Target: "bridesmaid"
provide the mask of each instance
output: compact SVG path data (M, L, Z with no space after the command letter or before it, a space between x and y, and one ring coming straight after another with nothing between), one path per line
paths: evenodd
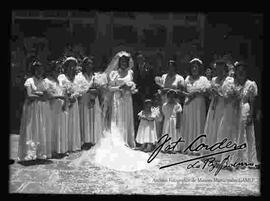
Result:
M226 77L227 71L227 66L225 61L220 59L216 61L214 65L215 71L217 76L213 77L211 83L211 87L210 94L211 100L207 115L204 131L204 133L206 136L206 140L205 140L208 145L212 145L216 143L217 141L217 131L221 121L222 115L223 117L224 103L224 98L221 92L221 87Z
M68 116L66 112L64 112L63 107L64 103L63 88L60 87L59 83L57 78L60 71L59 67L57 67L57 63L56 62L52 62L48 70L47 77L45 80L47 87L48 92L51 97L50 104L51 108L52 122L52 153L57 154L65 154L68 150L68 143L67 139L68 123L67 125L68 120Z
M257 86L255 82L248 79L246 75L247 64L243 62L239 62L236 66L236 73L235 84L243 89L241 91L240 109L239 128L238 139L237 144L239 145L244 143L248 144L246 148L237 152L237 159L241 162L251 164L247 167L253 168L260 164L258 164L256 148L255 136L253 118L252 119L253 113L253 104L258 91ZM245 166L241 168L248 168Z
M58 77L59 85L63 87L64 89L65 98L64 107L65 112L67 112L68 118L67 125L68 123L68 152L71 152L76 151L81 149L81 141L80 120L79 111L78 100L77 100L79 96L78 87L74 82L75 74L75 69L77 65L77 60L73 57L69 57L63 62L65 74L60 74Z
M102 129L102 125L101 110L98 95L98 91L95 87L95 78L93 70L93 61L87 57L86 56L83 60L82 65L82 77L88 86L86 93L83 94L80 101L79 108L80 106L81 130L82 138L82 142L85 143L90 144L88 143L94 144L98 141L101 136Z
M191 68L190 66L190 71L189 75L185 78L185 92L186 96L183 108L183 115L182 120L181 129L180 133L185 142L185 146L180 147L180 151L182 151L190 144L199 136L203 134L204 130L206 115L206 104L204 95L207 89L210 88L210 83L205 76L201 76L203 62L197 58L195 58L190 61ZM197 140L195 144L192 147L194 148L199 145L200 142L202 142L202 137L201 140ZM186 151L185 153L196 154L200 154L197 152L192 152Z
M18 151L18 161L25 161L39 159L44 159L51 158L51 120L50 107L47 95L45 88L45 84L43 76L44 74L44 67L40 62L36 61L32 65L32 76L26 80L24 86L26 87L27 93L25 102L23 108L20 130L20 135Z
M232 141L232 143L236 143L238 140L238 135L240 112L240 92L241 88L235 84L235 80L232 76L227 76L222 85L221 90L222 93L224 97L224 108L223 113L217 133L217 138L218 142L219 142L223 141L226 137L227 141ZM230 152L221 154L215 156L217 162L221 162L224 165L228 165L229 170L232 170L232 167L229 166L230 162L230 161L234 163L236 160L237 155L236 152ZM224 159L229 156L229 160L224 160ZM223 159L226 163L224 164Z
M169 90L170 89L179 90L181 91L184 87L184 78L180 75L176 73L176 62L173 60L169 60L168 65L168 73L162 75L162 77L157 77L155 78L156 84L158 84L162 89L161 96L162 94L162 104L164 104L167 100L167 95L166 95Z
M157 141L156 125L156 121L155 121L158 117L159 114L157 112L153 107L152 104L152 100L150 99L146 99L144 102L144 108L138 115L140 122L138 129L138 131L136 137L136 141L138 144L142 144L142 146L140 148L141 150L146 152L150 152L153 150L153 146Z

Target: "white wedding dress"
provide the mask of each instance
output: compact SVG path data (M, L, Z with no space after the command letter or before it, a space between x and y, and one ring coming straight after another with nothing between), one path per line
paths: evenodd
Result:
M113 123L111 126L111 131L104 131L104 135L97 143L94 147L87 151L84 151L81 156L70 163L71 166L76 167L91 167L91 165L101 166L120 171L135 171L149 168L157 165L160 160L156 158L150 163L147 162L150 154L137 150L134 150L126 146L121 134L116 126Z
M125 115L133 115L132 113L126 112L121 112L119 105L123 106L115 98L113 102L118 104L112 104L111 96L110 93L104 92L104 106L103 108L104 112L104 116L103 123L105 128L111 128L108 130L103 132L103 136L97 142L94 147L87 151L84 151L81 156L70 163L69 165L77 168L80 167L91 168L92 165L106 167L112 169L120 171L135 171L149 168L158 165L159 160L156 158L149 163L146 161L150 158L150 154L140 151L131 149L128 145L127 134L127 127L118 121L126 121ZM132 59L129 53L122 51L115 55L110 63L104 73L110 77L110 80L112 80L111 75L118 75L114 73L118 68L119 58L124 55L130 57L130 62L129 69L133 68L132 67ZM130 70L127 76L125 76L130 79L128 81L132 80ZM125 114L123 118L118 114ZM105 113L110 114L105 116ZM122 129L118 128L121 127Z

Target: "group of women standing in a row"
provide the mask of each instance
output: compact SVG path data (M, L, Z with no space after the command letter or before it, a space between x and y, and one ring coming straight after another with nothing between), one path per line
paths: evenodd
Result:
M81 64L82 69L81 73L77 60L73 57L67 57L63 64L64 71L60 73L57 62L45 68L38 62L33 62L33 76L26 80L27 97L24 104L21 124L18 156L19 160L31 160L39 158L51 158L53 153L64 154L75 151L80 150L82 145L86 143L96 144L103 134L104 130L110 129L113 123L120 129L123 141L127 147L136 148L136 143L143 144L155 144L162 135L167 134L172 138L172 142L176 142L181 136L185 141L184 146L180 143L174 151L183 152L183 148L190 144L201 134L206 134L206 139L202 139L192 146L196 147L201 141L211 145L226 138L238 144L247 143L247 148L230 154L232 158L245 162L257 164L254 133L254 127L252 122L253 102L254 98L257 94L257 84L247 79L245 63L235 63L235 77L228 75L228 67L225 61L221 60L216 61L215 68L217 76L210 81L201 73L203 65L202 61L197 58L191 59L189 75L185 79L180 75L176 73L176 63L172 59L168 63L168 73L158 77L153 77L152 82L160 87L159 92L155 94L155 100L149 100L146 93L154 93L148 88L151 82L148 77L142 81L141 85L146 85L147 90L143 91L142 87L138 86L140 96L145 97L143 110L139 112L138 116L141 121L135 138L132 94L138 93L133 79L133 61L127 52L118 52L103 74L93 73L92 66L92 60L86 57ZM142 63L138 68L140 72L148 72L152 70ZM208 111L206 107L206 97L211 98L211 102ZM217 156L221 161L227 154Z
M216 160L220 161L230 154L230 163L241 162L258 165L255 142L254 127L252 119L253 107L253 103L254 99L257 94L257 86L255 82L248 80L246 74L247 64L243 62L236 62L234 66L235 68L235 77L228 74L228 67L225 60L220 59L215 62L215 66L216 76L210 81L201 73L203 64L200 59L195 58L190 61L190 70L189 74L185 79L176 73L174 67L174 61L169 62L169 72L160 77L155 78L156 83L161 87L161 94L163 98L163 106L166 105L166 95L162 91L167 91L172 88L175 92L175 97L176 101L170 106L173 108L183 101L183 109L178 109L177 121L179 125L175 124L170 124L170 128L166 127L165 121L163 124L162 134L168 134L172 138L172 142L176 142L181 136L185 142L183 146L182 142L173 150L181 152L199 136L205 134L207 138L201 138L194 143L192 147L196 148L200 143L204 143L210 146L222 141L226 138L233 143L239 145L246 143L247 147L239 152L239 150L232 152L215 156ZM211 102L207 112L205 100L210 97ZM197 154L210 153L206 151L189 152L187 154ZM176 115L171 112L171 122L175 121Z
M102 83L95 82L95 76L92 70L92 60L86 57L82 63L82 72L78 72L78 65L77 60L73 57L68 57L63 64L63 69L56 61L45 67L39 62L34 62L32 66L32 76L26 80L25 85L27 93L23 110L20 131L20 136L18 154L18 158L20 161L51 158L55 154L67 154L70 152L81 150L81 146L86 143L90 143L95 144L102 132L102 122L100 105L97 91L101 88ZM62 68L65 72L60 72Z

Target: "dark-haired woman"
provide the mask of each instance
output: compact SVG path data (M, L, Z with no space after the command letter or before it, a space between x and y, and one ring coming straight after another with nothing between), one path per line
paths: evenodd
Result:
M52 62L48 69L47 73L47 77L45 79L46 86L48 93L50 96L51 115L52 125L52 153L55 154L65 154L68 150L68 138L67 134L68 130L68 117L67 113L63 110L64 102L64 97L63 88L61 87L60 86L57 78L59 74L59 67L56 62Z
M79 91L79 86L74 83L75 75L75 69L77 65L77 60L73 57L68 57L63 64L64 68L65 74L61 74L58 76L58 80L61 87L63 87L64 92L65 100L63 108L67 114L68 116L68 123L67 121L68 127L68 152L71 152L81 150L81 138L80 123L80 119L78 101L79 94L80 90Z
M80 122L82 138L82 142L88 144L94 144L98 141L101 136L102 129L101 116L101 110L99 101L98 96L98 90L95 86L95 76L93 70L93 61L87 57L83 59L82 66L82 73L75 78L75 82L82 86L80 87L85 89L82 95L79 103L80 111L80 117L81 121Z
M235 83L237 86L241 87L241 91L240 98L241 96L240 104L239 117L240 115L239 122L239 129L237 138L238 138L237 144L239 145L245 143L246 143L247 147L237 152L237 157L240 163L241 162L250 164L249 167L254 167L258 164L256 147L254 127L253 116L253 111L255 96L257 96L258 90L257 84L255 82L248 79L246 73L248 65L244 62L240 62L235 65L236 70Z
M46 85L44 81L44 69L43 65L39 62L34 62L32 66L32 76L26 80L24 86L26 87L27 93L25 102L23 108L20 130L20 135L18 153L18 161L25 161L39 159L46 159L51 157L51 120L50 107L46 90Z
M206 136L206 141L208 145L212 145L216 143L217 141L217 132L223 115L224 107L224 98L221 89L221 87L227 75L227 66L225 61L220 59L215 62L214 67L217 76L213 77L211 83L210 94L211 100L207 115L206 123L205 124L204 133Z
M227 139L227 141L231 141L233 143L237 143L238 139L238 138L240 111L241 89L242 87L236 84L235 78L230 76L227 76L224 81L221 87L221 91L223 95L224 99L224 104L223 115L221 119L217 134L217 141L220 142L224 140L225 139ZM226 162L226 164L231 164L237 161L237 151L234 152L229 152L221 154L220 154L216 156L215 155L216 161L222 162L220 163ZM225 161L223 160L229 157L229 160ZM231 170L233 168L230 166L227 167Z
M135 86L133 80L133 71L131 70L130 61L131 58L129 54L119 55L119 60L117 68L110 72L109 77L109 90L113 93L112 97L111 118L110 122L116 125L120 130L123 135L123 139L127 146L133 148L135 147L134 126L134 122L132 98L132 90Z
M206 106L204 93L210 88L210 83L205 76L201 76L202 70L202 66L203 64L201 60L197 58L195 58L190 61L190 74L186 77L185 82L185 92L186 96L183 108L183 113L181 129L180 133L181 137L185 140L185 147L192 143L199 135L203 134L204 130L206 115ZM192 147L196 147L202 140L197 140ZM195 154L199 152L191 152L187 151L186 153ZM184 146L180 147L180 151L183 151L183 147Z
M168 73L162 75L162 77L156 77L155 80L156 84L157 84L162 88L161 92L162 100L162 104L164 104L167 100L167 93L170 89L179 90L183 90L184 86L184 78L180 75L176 73L176 62L173 60L169 60L168 65Z

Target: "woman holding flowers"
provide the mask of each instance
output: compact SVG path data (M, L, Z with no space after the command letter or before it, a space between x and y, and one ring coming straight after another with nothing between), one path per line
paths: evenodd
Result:
M84 57L82 64L82 74L81 74L75 78L75 83L79 84L82 94L79 105L80 111L80 122L82 138L82 142L88 144L88 143L95 144L101 136L102 129L101 118L101 110L99 101L98 96L98 87L95 76L96 76L93 71L93 61L87 57Z
M221 87L226 77L227 73L227 68L226 63L224 60L220 59L215 62L214 66L217 76L213 77L211 83L211 87L209 91L211 100L207 115L204 131L204 133L206 136L206 140L205 140L207 144L212 145L217 142L217 133L221 120L223 116L224 104L224 98L221 89Z
M56 62L53 61L48 67L47 72L47 76L45 79L46 86L48 93L50 96L51 117L52 123L52 153L55 154L65 154L68 150L68 139L67 137L68 127L67 121L68 123L68 117L67 113L63 110L64 100L63 88L61 87L60 86L57 78L59 73L59 67Z
M164 104L167 100L167 93L170 89L179 90L180 93L183 90L184 86L184 78L180 75L176 73L176 62L173 60L169 60L168 65L168 73L162 75L162 77L155 77L155 83L161 87L161 91L160 91L162 99L162 104Z
M253 81L247 79L246 72L247 64L243 62L238 62L240 63L236 63L236 72L235 85L242 87L240 98L241 96L240 105L240 109L239 128L237 144L241 144L246 143L247 147L245 149L237 151L237 157L240 162L252 164L248 167L254 167L258 164L256 148L254 128L254 125L252 117L253 113L253 104L258 92L257 84Z
M68 122L67 120L68 128L68 132L67 136L68 140L68 150L69 152L76 151L81 149L81 139L80 122L79 109L78 102L77 98L80 96L81 92L79 85L74 82L75 74L75 68L77 65L77 60L73 57L67 57L63 65L64 65L64 68L65 74L60 74L58 77L59 83L61 87L63 87L64 92L65 100L63 107L63 110L67 113L68 117Z
M116 63L117 69L113 69L109 74L109 89L112 93L111 113L110 118L110 122L114 124L119 128L121 133L123 134L123 138L127 146L133 148L135 147L134 128L134 123L132 97L132 93L136 92L135 84L133 81L133 71L130 69L132 65L130 61L131 58L129 53L123 52L119 52L116 57L118 61Z
M36 61L32 65L32 76L27 79L24 85L26 87L27 93L25 102L23 108L20 130L20 135L18 151L18 161L26 161L38 159L46 159L51 157L51 120L50 107L47 93L44 80L44 67L40 62Z
M191 68L190 66L190 74L186 77L185 82L185 92L184 92L186 96L183 108L183 113L181 129L180 133L181 137L185 140L185 147L189 145L193 141L204 132L205 121L206 115L206 111L205 94L210 87L210 83L206 77L201 75L202 69L201 69L203 64L201 60L197 58L195 58L190 61ZM202 140L197 140L193 147L197 147ZM182 147L180 147L180 151L183 151Z
M232 76L227 76L221 87L221 93L223 94L224 100L224 108L223 113L217 133L217 141L220 142L224 140L225 139L227 139L227 141L232 141L232 143L237 143L238 139L238 135L240 112L240 96L242 88L240 85L236 85L235 80ZM227 163L234 162L236 161L236 151L232 152L229 152L217 155L215 157L217 161L223 162L223 159L228 158L226 157L230 156L229 160L227 160Z
M70 163L70 166L80 167L82 166L91 168L93 166L88 163L91 163L97 166L105 167L120 171L134 171L151 168L159 162L159 159L155 159L150 163L146 162L149 158L149 154L132 149L135 145L133 122L132 98L131 94L137 92L135 84L132 80L132 60L129 53L122 51L114 56L104 73L109 77L108 90L112 91L110 92L105 91L103 95L104 99L104 113L108 113L110 115L106 116L106 121L110 121L110 127L105 129L102 136L98 141L93 148L83 152L81 156ZM103 73L98 77L103 81ZM107 97L111 97L110 101Z

